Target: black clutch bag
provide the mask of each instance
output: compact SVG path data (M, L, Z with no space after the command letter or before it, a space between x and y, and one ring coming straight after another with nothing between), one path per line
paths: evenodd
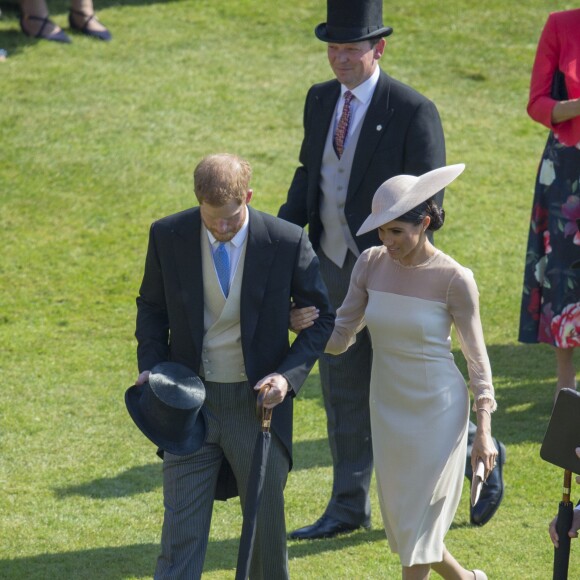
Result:
M560 70L556 70L553 77L552 81L551 94L550 96L554 99L560 101L568 100L568 95L566 86L565 81L565 76Z
M575 453L575 449L580 446L580 393L571 389L562 389L559 394L550 419L540 451L541 458L546 461L571 472L580 474L580 460Z

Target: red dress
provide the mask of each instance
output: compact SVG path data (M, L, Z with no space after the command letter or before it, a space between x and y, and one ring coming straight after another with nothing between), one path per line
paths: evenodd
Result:
M552 81L555 71L560 70L565 76L565 81L569 99L580 98L580 9L576 9L550 14L540 38L533 67L527 111L531 118L552 130L560 143L569 146L574 146L580 143L580 116L554 126L551 121L551 114L556 101L550 97Z
M580 9L550 14L541 36L532 73L528 112L533 119L551 129L538 171L527 248L520 319L519 340L526 343L545 342L561 348L580 347L580 269L572 269L571 264L580 258L580 236L576 222L580 217L580 116L554 126L551 121L551 114L556 101L550 97L553 74L558 69L564 73L569 99L580 97Z

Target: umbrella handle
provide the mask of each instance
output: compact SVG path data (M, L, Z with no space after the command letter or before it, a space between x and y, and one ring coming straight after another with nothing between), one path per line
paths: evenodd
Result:
M571 502L571 492L572 472L569 470L564 470L563 492L563 496L562 501L565 502Z
M264 400L271 387L270 383L265 383L260 389L258 393L256 407L256 413L259 419L261 420L262 432L269 432L271 423L272 409L266 408L264 406Z

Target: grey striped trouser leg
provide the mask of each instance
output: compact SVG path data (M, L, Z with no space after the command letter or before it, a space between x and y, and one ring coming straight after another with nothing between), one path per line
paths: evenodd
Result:
M224 384L206 382L206 401L204 406L207 428L207 439L201 449L194 454L180 457L165 452L163 472L163 486L165 511L161 544L161 554L158 559L155 580L167 579L196 580L201 577L208 540L216 482L222 458L227 458L236 477L242 505L245 500L251 460L260 425L255 413L255 397L247 382ZM251 580L285 580L288 576L288 567L283 492L287 479L289 464L288 454L276 436L272 436L261 505L257 520L257 531L250 573Z
M324 513L338 520L353 525L370 525L370 507L369 490L373 465L372 444L370 424L369 398L372 355L370 337L366 328L357 335L356 343L340 356L323 355L318 361L327 420L328 437L333 461L333 483L332 496ZM336 309L342 304L347 292L356 257L349 250L344 266L340 269L319 249L320 270L328 289L331 302Z

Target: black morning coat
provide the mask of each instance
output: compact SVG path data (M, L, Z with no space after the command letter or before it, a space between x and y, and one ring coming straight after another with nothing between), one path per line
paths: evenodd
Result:
M249 227L241 292L240 316L242 349L250 388L266 375L276 372L284 375L292 388L292 395L297 394L315 362L323 351L333 327L334 312L329 302L327 292L319 273L318 261L304 229L249 207ZM139 371L149 370L158 363L165 361L179 362L199 373L204 333L204 298L200 239L201 219L199 208L195 207L162 219L151 225L144 275L137 301L136 339ZM273 409L272 430L287 449L292 466L292 430L293 396L289 396ZM316 305L321 313L313 326L299 333L291 345L289 341L289 310L291 300L300 306ZM237 496L237 487L228 463L224 460L216 491L216 500Z

